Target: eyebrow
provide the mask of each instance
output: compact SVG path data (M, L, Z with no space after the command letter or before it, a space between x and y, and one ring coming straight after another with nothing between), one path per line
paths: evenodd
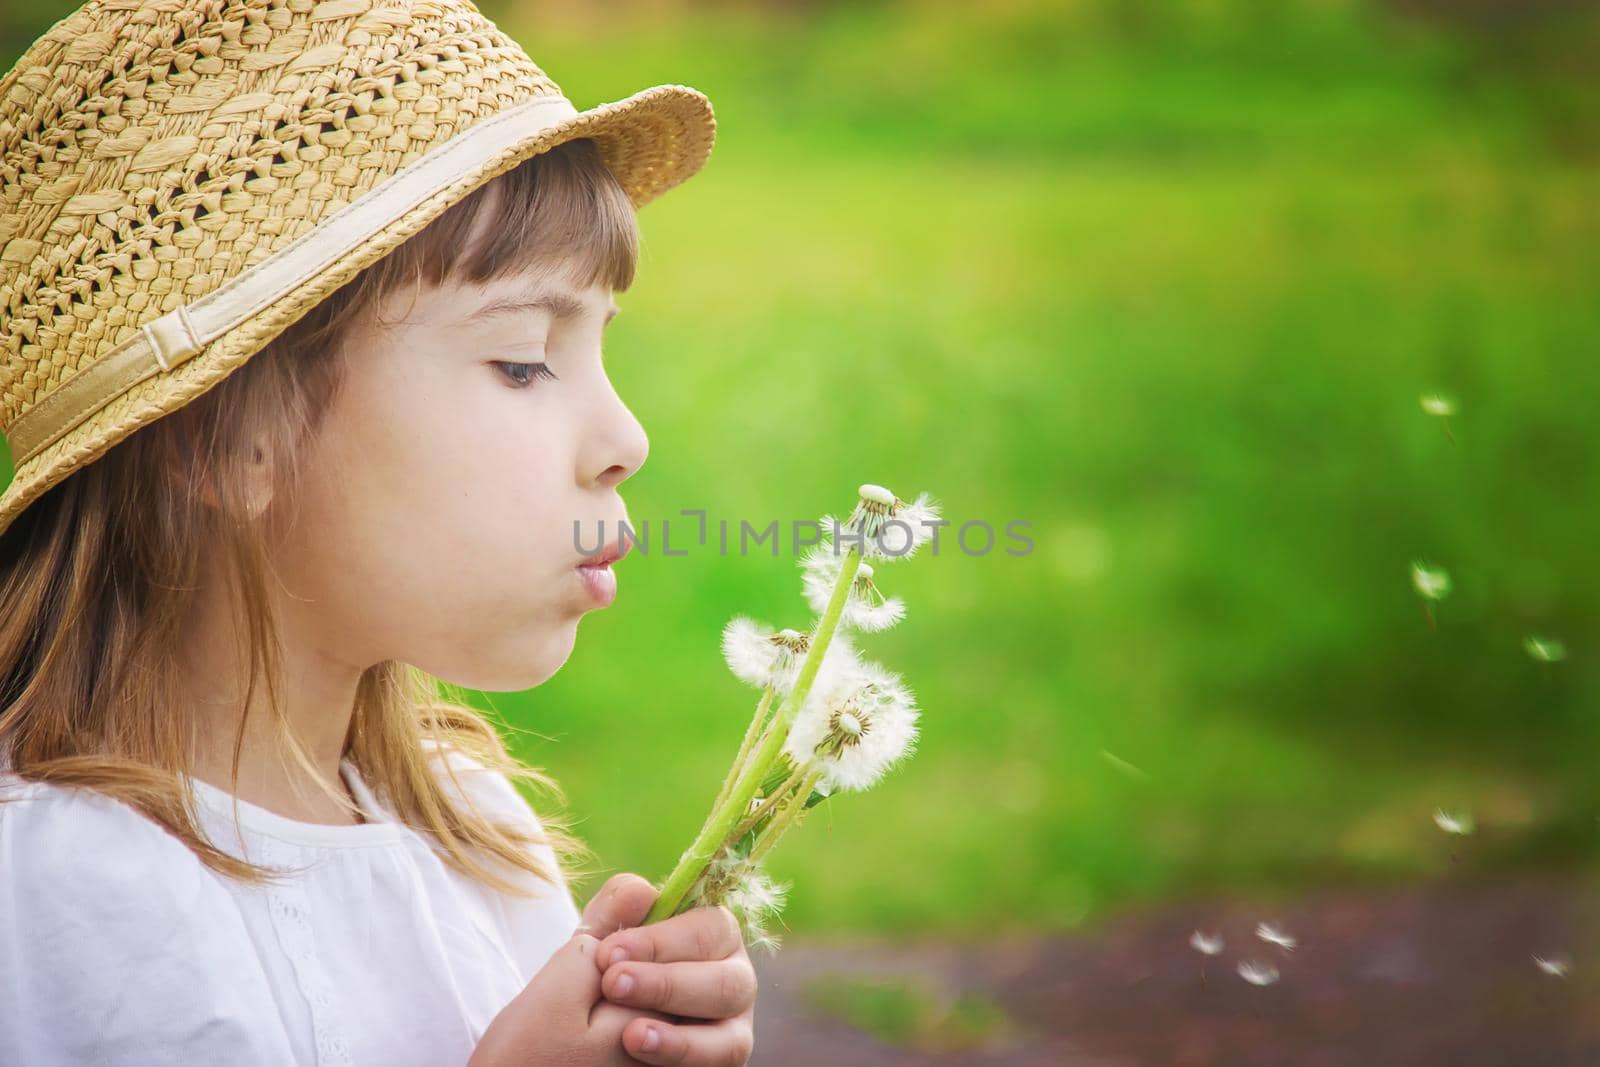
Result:
M580 318L588 310L583 301L569 289L553 289L540 291L530 295L520 295L498 298L470 312L459 321L463 324L474 320L504 315L511 315L539 311L548 313L558 319ZM613 303L607 311L604 322L608 324L620 312L620 308Z

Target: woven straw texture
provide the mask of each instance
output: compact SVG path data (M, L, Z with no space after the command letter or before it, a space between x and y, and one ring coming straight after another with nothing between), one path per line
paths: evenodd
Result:
M84 5L35 42L0 83L0 430L6 429L60 386L140 334L142 326L207 295L326 223L393 174L503 110L562 92L519 46L465 0L102 0ZM163 368L80 417L75 410L63 435L22 455L13 444L16 478L0 497L0 532L39 495L134 431L205 392L329 294L492 177L563 141L589 136L638 208L697 172L710 154L716 125L705 95L685 86L659 85L580 113L505 146L386 224L381 232L168 370Z

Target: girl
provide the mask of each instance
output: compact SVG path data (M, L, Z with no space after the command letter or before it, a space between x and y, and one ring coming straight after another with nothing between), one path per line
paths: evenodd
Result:
M523 52L464 0L94 0L45 34L0 83L0 413L8 454L0 479L0 1064L742 1064L749 1056L756 980L731 912L709 907L640 928L657 890L635 874L613 877L579 915L566 883L590 858L559 817L537 817L513 778L560 798L554 782L510 757L491 722L450 694L454 687L518 691L544 682L569 656L581 616L612 601L622 545L584 557L579 530L626 517L618 487L644 462L648 442L601 366L602 331L635 275L638 207L702 166L715 128L703 95L672 85L579 113Z

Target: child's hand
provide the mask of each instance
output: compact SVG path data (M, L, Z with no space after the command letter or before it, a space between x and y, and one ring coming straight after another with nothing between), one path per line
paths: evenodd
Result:
M751 1053L755 978L732 914L724 908L700 908L644 928L630 929L647 915L659 892L639 875L619 874L608 881L584 909L582 925L487 1028L467 1067L622 1067L640 1062L705 1067L746 1064ZM641 985L631 995L609 998L606 992L626 972L646 969L655 986ZM599 965L599 950L605 944L607 961L618 943L648 963L629 962L606 969ZM659 1030L660 1044L651 1052L642 1047L648 1028ZM710 1024L681 1025L685 1016L719 1020Z
M757 979L734 915L725 907L700 907L647 926L638 926L656 900L659 891L638 875L620 874L611 879L590 904L596 915L592 932L603 938L594 952L604 994L610 1002L649 1013L638 1021L629 1021L623 1032L623 1047L636 1059L649 1064L744 1065L751 1055ZM644 1045L652 1033L659 1040L653 1049ZM678 1019L661 1020L656 1012Z

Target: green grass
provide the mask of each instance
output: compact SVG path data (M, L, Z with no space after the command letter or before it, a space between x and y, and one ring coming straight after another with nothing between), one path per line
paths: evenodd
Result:
M792 930L970 931L1078 924L1126 903L1209 888L1276 893L1325 879L1412 877L1449 868L1449 845L1428 821L1436 804L1470 805L1484 824L1468 862L1520 863L1592 848L1594 692L1596 341L1594 168L1550 152L1514 85L1460 91L1468 45L1442 31L1332 8L1259 29L1220 17L1209 37L1053 23L1041 7L1002 17L928 7L901 14L828 9L811 21L672 22L598 40L548 38L536 54L580 103L613 98L658 80L696 84L718 107L721 140L705 172L645 211L646 261L607 352L614 378L652 434L652 458L626 488L632 515L659 521L686 507L760 524L844 508L858 480L937 494L953 520L1031 521L1034 555L920 558L888 573L911 616L865 646L908 676L926 708L920 753L875 791L820 808L771 861L796 886L785 918ZM515 721L561 740L523 750L558 773L607 862L661 878L693 835L741 733L751 698L721 669L716 636L736 611L796 626L807 618L787 559L635 556L617 606L585 621L569 667L537 692L494 700ZM1458 581L1432 632L1407 581L1410 558L1436 556ZM1545 672L1519 649L1531 628L1559 634L1574 654ZM1461 397L1453 446L1416 400L1434 387Z

